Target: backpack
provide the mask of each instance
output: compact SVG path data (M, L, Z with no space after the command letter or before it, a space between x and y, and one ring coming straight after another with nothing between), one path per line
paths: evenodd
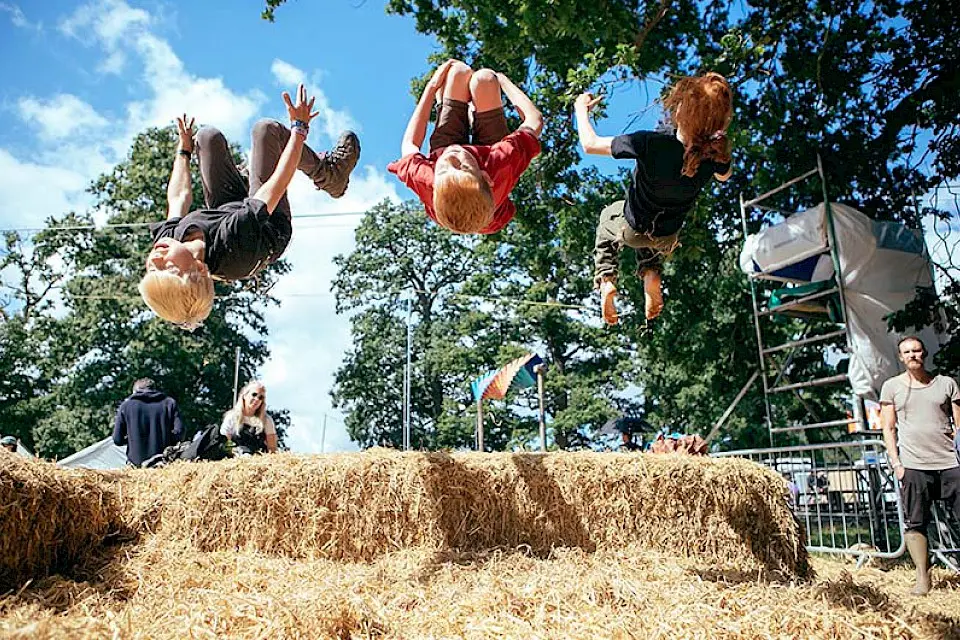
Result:
M161 453L146 460L141 464L141 468L157 468L165 466L178 460L191 461L209 460L213 461L223 459L229 455L224 447L227 437L220 435L219 425L210 425L200 432L192 441L179 443L168 447Z

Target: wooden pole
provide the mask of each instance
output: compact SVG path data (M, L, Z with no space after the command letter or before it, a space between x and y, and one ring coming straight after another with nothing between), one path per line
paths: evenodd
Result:
M544 373L545 365L541 364L534 367L537 377L539 409L539 432L542 452L547 452L546 437L544 399Z
M484 451L483 415L482 404L482 397L477 399L477 450L481 452Z

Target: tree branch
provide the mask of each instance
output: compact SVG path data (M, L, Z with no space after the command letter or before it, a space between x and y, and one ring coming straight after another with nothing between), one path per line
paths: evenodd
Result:
M656 14L644 27L640 33L636 37L634 45L637 50L641 49L645 41L653 29L665 16L667 12L669 0L661 0L660 2L659 9Z

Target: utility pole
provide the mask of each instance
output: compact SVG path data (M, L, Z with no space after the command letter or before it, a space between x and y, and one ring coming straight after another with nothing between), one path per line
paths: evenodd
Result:
M482 398L482 394L481 397L477 399L477 426L476 437L477 451L482 452L484 451L484 436L483 419Z
M321 434L321 453L325 453L325 435L327 427L327 417L328 417L327 413L324 413L324 417Z
M235 349L235 369L234 374L233 393L234 403L235 405L238 398L239 370L241 349L238 345Z
M539 418L539 432L541 449L542 453L547 451L546 438L544 396L544 374L546 367L543 363L534 367L534 371L537 376L538 396Z
M412 291L407 299L407 312L406 327L407 331L406 342L406 356L404 374L403 415L403 431L402 435L403 445L403 450L408 451L411 447L410 429L411 419L411 399L412 377L412 323L413 293Z

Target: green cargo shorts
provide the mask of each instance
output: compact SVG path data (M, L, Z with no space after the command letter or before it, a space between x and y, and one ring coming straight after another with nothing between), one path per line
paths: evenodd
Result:
M647 269L661 270L663 258L670 255L679 245L677 233L667 236L654 236L648 233L639 233L630 227L623 216L625 201L619 200L603 209L597 228L594 252L595 264L595 286L599 287L600 279L607 278L616 279L619 271L619 256L621 249L625 246L632 248L636 251L638 275Z

